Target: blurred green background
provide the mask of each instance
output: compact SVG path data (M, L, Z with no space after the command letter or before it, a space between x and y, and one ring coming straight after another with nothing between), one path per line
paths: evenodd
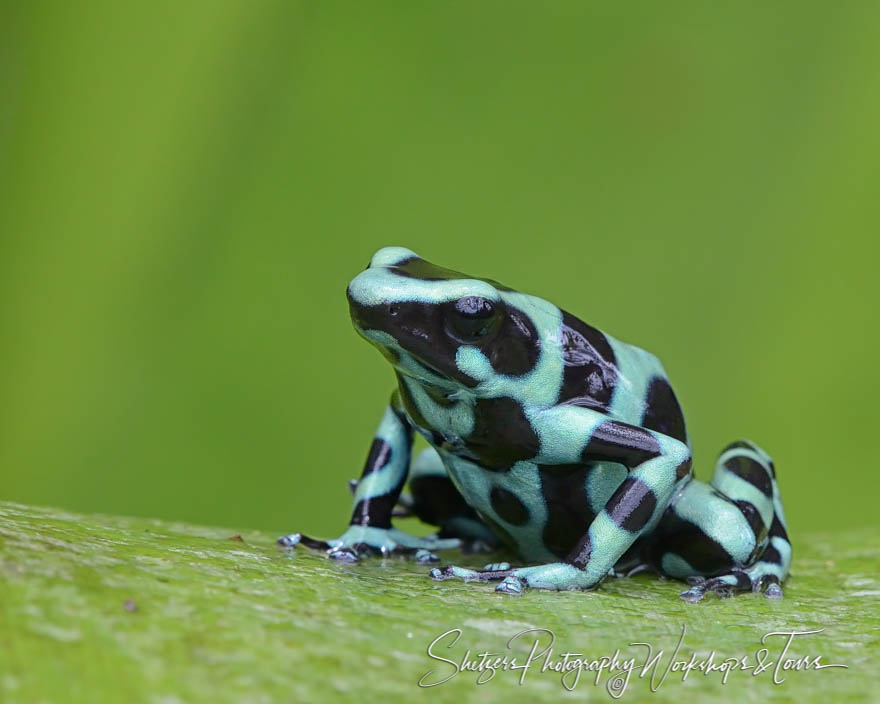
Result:
M69 508L333 536L349 518L346 478L357 476L394 378L386 364L350 327L343 289L377 247L405 244L433 261L545 296L606 331L652 351L663 359L687 414L699 476L706 479L723 444L744 435L774 454L792 532L814 529L877 523L877 274L880 159L880 5L873 3L597 3L212 1L122 4L97 0L85 3L3 3L0 30L0 498Z

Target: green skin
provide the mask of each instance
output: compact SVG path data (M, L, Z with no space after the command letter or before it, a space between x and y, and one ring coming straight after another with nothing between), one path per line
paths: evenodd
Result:
M337 540L319 541L295 533L278 539L283 546L303 545L326 551L330 557L353 562L368 554L407 554L422 562L436 561L434 550L506 546L529 565L520 567L498 562L478 571L451 565L430 570L434 580L498 581L497 591L518 595L525 588L560 590L595 588L604 578L648 570L691 583L681 598L695 602L711 591L723 596L744 590L761 591L769 598L780 598L792 557L773 464L768 455L752 443L738 440L721 453L711 483L693 479L690 444L681 412L659 359L586 325L545 300L428 263L406 248L387 247L374 254L369 267L351 282L347 292L356 331L378 348L395 369L399 384L380 422L361 480L354 486L355 506L349 528ZM419 538L395 529L390 520L403 509L441 528L437 535ZM423 434L431 446L411 462L412 432ZM408 478L412 497L400 494Z

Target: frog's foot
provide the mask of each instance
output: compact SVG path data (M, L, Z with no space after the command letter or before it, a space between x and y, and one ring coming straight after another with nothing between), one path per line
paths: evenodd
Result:
M424 563L440 561L433 551L459 548L462 542L457 539L442 539L435 536L416 537L394 528L379 528L364 526L351 526L340 538L326 541L314 539L299 533L295 533L280 537L277 542L280 546L290 548L300 544L308 548L325 552L329 558L344 562L358 562L362 557L376 555L384 557L398 555L407 556Z
M763 593L766 598L774 600L781 599L783 594L777 575L767 573L761 569L761 562L752 567L744 570L736 569L726 574L707 579L699 576L688 577L686 581L690 584L690 588L681 593L680 597L684 600L693 603L702 600L707 593L713 593L722 598L732 597L736 592L749 591Z
M585 571L567 563L559 562L527 567L512 568L508 563L495 563L487 565L482 571L451 565L441 568L431 569L430 576L438 581L454 578L461 579L466 582L476 581L481 582L500 581L495 591L519 596L527 588L554 590L579 590L590 589L596 586L601 578L596 578Z

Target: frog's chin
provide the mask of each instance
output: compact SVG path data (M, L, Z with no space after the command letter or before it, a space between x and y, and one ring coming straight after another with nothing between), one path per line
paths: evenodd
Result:
M461 390L460 386L443 375L439 371L419 360L416 363L425 369L416 370L410 366L404 367L397 363L394 364L394 368L402 375L414 380L421 385L434 389L448 396L453 394Z
M394 368L398 373L414 380L421 385L434 389L446 397L451 398L463 391L462 385L451 379L439 369L412 354L401 347L395 338L386 332L372 329L362 329L354 322L354 327L357 333L377 348L382 355Z

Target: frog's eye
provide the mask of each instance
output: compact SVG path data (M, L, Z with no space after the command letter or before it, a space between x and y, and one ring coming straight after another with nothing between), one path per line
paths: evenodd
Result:
M468 296L459 299L455 302L447 319L449 331L452 336L462 341L470 342L482 337L491 331L497 318L496 304L485 298L474 296Z

